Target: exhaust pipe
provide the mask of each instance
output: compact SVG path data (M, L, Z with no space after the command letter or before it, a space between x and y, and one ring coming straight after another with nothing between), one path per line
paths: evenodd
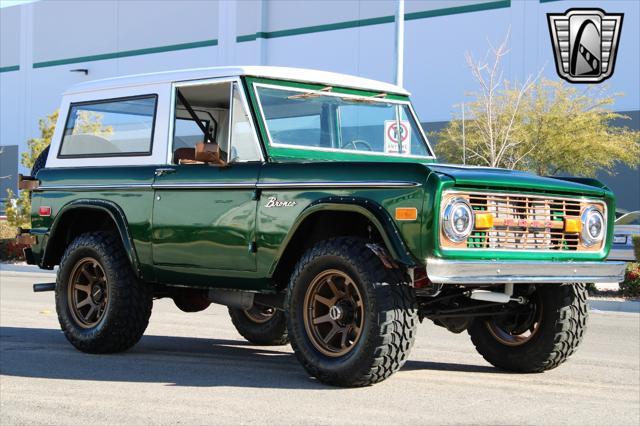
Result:
M506 293L487 291L489 290L481 290L477 289L470 292L469 297L474 300L505 304L514 301L523 304L527 301L522 297L512 297Z
M39 292L54 291L55 289L56 283L42 283L38 284L33 284L33 291L35 292Z
M220 289L210 289L208 293L208 298L211 302L239 309L249 309L253 306L254 298L254 294L249 292Z

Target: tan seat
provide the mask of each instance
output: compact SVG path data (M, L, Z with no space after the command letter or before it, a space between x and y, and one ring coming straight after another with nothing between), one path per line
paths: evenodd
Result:
M200 142L193 148L186 147L175 149L173 156L173 164L209 164L221 166L225 166L225 161L220 159L220 151L218 145L213 143L207 144Z
M173 158L173 164L181 164L182 161L187 162L195 162L195 147L185 147L183 148L179 148L174 151Z
M204 143L202 142L195 145L195 157L196 161L201 161L208 164L221 166L225 166L225 161L220 159L220 154L221 152L218 143Z

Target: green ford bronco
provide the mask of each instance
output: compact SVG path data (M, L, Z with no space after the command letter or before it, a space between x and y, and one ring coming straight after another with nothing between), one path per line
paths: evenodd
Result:
M225 305L238 332L255 345L290 345L307 372L321 381L340 386L362 386L382 381L403 366L413 345L418 323L427 319L457 334L466 330L479 353L494 366L514 372L540 372L558 366L574 352L584 335L588 313L586 283L621 280L624 264L605 262L612 239L615 197L606 186L592 179L543 177L507 170L438 164L404 89L390 84L326 72L274 67L201 68L80 83L64 94L52 144L19 184L32 195L32 228L21 233L33 246L25 251L29 263L48 270L58 266L56 283L35 284L35 291L55 290L57 314L66 338L79 350L93 354L124 351L139 341L148 324L154 299L170 297L183 312L203 311L212 303Z

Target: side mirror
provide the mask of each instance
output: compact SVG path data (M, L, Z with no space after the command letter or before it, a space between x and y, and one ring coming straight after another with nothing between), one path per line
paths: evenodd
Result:
M194 159L197 161L212 164L220 165L224 166L225 165L224 161L220 159L220 151L218 143L201 143L196 144L195 149L195 155Z

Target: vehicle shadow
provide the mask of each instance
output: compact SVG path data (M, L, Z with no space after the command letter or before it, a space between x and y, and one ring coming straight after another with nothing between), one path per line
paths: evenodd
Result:
M309 378L292 353L270 348L257 348L244 341L167 336L144 336L139 343L130 350L121 354L98 355L85 354L72 347L60 330L35 328L0 327L0 374L13 376L54 379L165 383L170 386L181 386L204 387L219 386L311 389L326 388L323 384Z
M168 386L212 387L219 386L254 388L313 389L338 389L321 384L308 376L292 354L289 347L253 347L246 341L167 336L144 336L136 346L125 353L105 355L92 355L79 352L68 343L61 331L52 329L9 327L0 327L0 374L10 376L67 380L83 380L164 383ZM498 372L488 367L417 361L408 361L403 370L440 370L470 372Z
M467 364L459 364L438 362L424 361L408 360L402 368L402 371L427 370L438 371L463 372L470 373L480 373L503 374L507 374L509 373L491 366L487 366Z

